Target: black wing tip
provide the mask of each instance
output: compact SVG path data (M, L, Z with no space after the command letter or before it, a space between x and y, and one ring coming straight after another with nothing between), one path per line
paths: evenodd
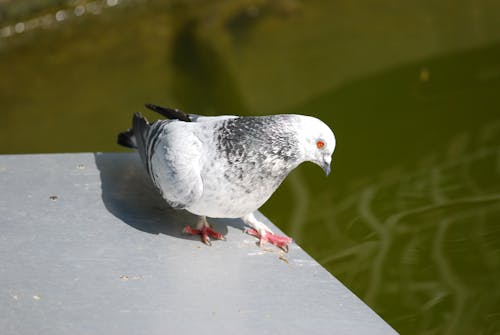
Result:
M145 107L156 112L169 119L173 119L182 121L187 122L191 122L189 115L177 109L168 108L149 103L145 103Z
M166 108L150 103L146 103L145 106L147 108L154 111L161 109L165 109Z
M144 106L148 109L155 111L158 111L161 107L150 103L146 103Z

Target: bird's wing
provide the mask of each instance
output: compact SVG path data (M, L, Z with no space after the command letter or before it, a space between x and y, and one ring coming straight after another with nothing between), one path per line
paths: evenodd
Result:
M204 151L202 142L192 131L194 124L182 122L170 122L160 121L162 129L155 133L151 130L150 135L151 137L149 146L149 169L151 177L163 196L172 207L177 208L184 208L200 198L203 192L203 184L201 176L201 162Z
M162 107L157 105L151 104L147 103L149 104L145 104L145 107L158 113L167 118L167 119L178 120L186 122L191 122L191 115L185 113L177 109L174 109L166 107Z
M151 104L145 104L145 107L156 112L160 114L168 119L174 120L178 120L186 122L204 122L214 120L221 120L231 118L236 118L236 116L229 115L217 116L206 116L194 114L189 114L185 113L178 109L174 109L166 107L162 107L157 105Z

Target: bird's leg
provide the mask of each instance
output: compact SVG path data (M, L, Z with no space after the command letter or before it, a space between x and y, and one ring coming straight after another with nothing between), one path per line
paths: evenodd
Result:
M221 240L225 240L225 237L220 233L212 229L211 225L207 221L205 216L199 216L198 222L195 230L188 225L183 229L183 233L194 235L201 235L202 242L208 245L211 245L211 241L210 238L218 239Z
M286 236L282 236L274 234L265 224L261 222L255 217L253 213L250 213L242 218L245 224L246 224L253 228L248 228L244 231L248 234L259 238L259 246L262 246L264 242L268 242L280 248L286 252L288 252L288 246L292 241L292 239Z

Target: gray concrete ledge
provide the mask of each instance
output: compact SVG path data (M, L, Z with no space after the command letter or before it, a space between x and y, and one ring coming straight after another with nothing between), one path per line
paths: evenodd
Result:
M0 328L2 334L198 334L203 333L234 334L395 334L394 330L294 243L287 255L274 248L258 249L255 238L242 233L243 223L239 220L211 220L216 229L227 234L227 241L216 241L211 248L204 245L197 238L181 235L182 226L195 223L195 217L189 213L170 209L152 188L136 154L72 154L0 156Z

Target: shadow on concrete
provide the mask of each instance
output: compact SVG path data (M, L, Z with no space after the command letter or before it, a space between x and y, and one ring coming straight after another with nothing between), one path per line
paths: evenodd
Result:
M137 153L96 153L95 158L96 165L100 173L103 202L108 211L123 222L141 231L153 234L164 234L180 238L191 239L198 239L198 236L182 235L182 229L187 225L195 226L198 217L184 210L175 210L170 207L155 189L146 173ZM227 226L232 226L238 229L242 229L244 223L238 219L208 219L215 229L225 235L228 231Z

